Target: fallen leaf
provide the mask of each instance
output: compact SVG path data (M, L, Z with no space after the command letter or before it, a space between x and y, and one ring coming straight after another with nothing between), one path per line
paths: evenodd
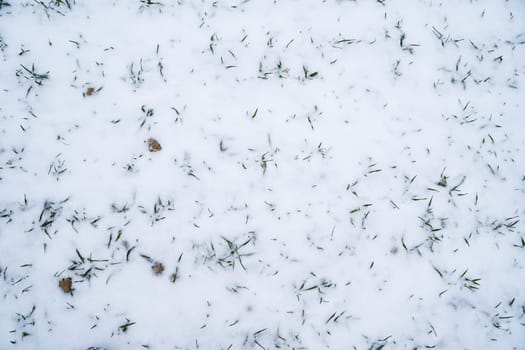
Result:
M85 93L85 95L90 96L95 92L95 89L92 87L88 87Z
M66 277L68 278L63 278L63 279L59 281L59 286L65 294L66 293L71 293L72 289L72 278L70 277Z
M157 140L153 138L149 138L148 141L148 147L150 152L157 152L161 150L162 148L160 144Z
M157 262L152 266L153 272L157 275L161 275L164 270L165 269L163 264L159 262Z

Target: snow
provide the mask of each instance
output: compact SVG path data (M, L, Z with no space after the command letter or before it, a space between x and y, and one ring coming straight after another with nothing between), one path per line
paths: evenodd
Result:
M524 138L525 8L523 1L434 1L428 0L276 1L0 0L0 349L306 349L522 349L525 343L525 173ZM158 141L162 149L150 152L150 138ZM62 281L72 277L72 291Z

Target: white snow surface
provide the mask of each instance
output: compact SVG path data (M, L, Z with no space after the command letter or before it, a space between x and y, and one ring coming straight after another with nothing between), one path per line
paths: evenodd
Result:
M351 1L275 0L159 1L118 0L0 0L0 349L259 349L525 349L525 46L525 2L518 0L361 0ZM163 147L156 153L147 149L151 137ZM72 291L59 287L59 282L71 277Z

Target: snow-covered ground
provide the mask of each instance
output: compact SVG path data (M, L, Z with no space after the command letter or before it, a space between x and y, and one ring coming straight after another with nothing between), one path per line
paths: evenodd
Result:
M525 349L525 3L520 0L358 0L354 1L186 0L0 0L0 349L253 349Z

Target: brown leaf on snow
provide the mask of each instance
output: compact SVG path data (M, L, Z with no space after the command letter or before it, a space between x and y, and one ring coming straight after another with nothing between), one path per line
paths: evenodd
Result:
M95 92L95 89L92 87L88 87L85 93L85 95L90 96Z
M67 277L60 280L58 285L62 290L65 293L71 293L72 289L72 279L71 277Z
M153 264L152 269L155 274L158 275L162 274L162 273L164 270L165 269L163 264L159 262L155 262L157 263Z
M153 138L149 138L148 141L148 147L150 152L157 152L161 150L162 148L160 144L157 140Z

